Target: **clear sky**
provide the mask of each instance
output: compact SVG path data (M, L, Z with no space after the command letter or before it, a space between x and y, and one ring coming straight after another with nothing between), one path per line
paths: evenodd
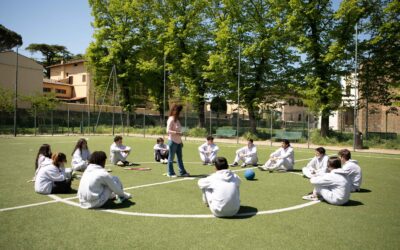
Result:
M92 40L93 28L90 26L93 19L89 5L87 0L0 0L0 23L7 28L16 32L22 36L23 40L23 44L20 53L29 57L40 59L41 55L37 53L33 54L24 50L30 43L39 43L54 44L66 46L67 49L74 54L83 54ZM333 0L333 5L336 9L338 5L342 0Z
M89 44L92 39L93 29L91 25L92 20L91 11L87 0L0 0L0 23L9 29L14 31L22 36L23 44L20 50L21 54L38 59L42 56L39 54L33 54L24 50L30 43L37 43L56 44L66 46L68 50L74 54L84 53Z

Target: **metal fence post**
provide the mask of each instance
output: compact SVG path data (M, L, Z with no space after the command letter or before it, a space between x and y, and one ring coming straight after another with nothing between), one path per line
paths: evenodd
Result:
M52 137L54 134L53 119L53 110L51 110L51 133Z

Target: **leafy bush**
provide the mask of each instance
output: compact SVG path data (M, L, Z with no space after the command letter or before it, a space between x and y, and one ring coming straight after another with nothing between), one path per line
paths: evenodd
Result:
M188 130L187 135L191 137L198 137L203 138L207 137L208 133L208 132L205 128L201 128L195 127L196 128L192 128Z

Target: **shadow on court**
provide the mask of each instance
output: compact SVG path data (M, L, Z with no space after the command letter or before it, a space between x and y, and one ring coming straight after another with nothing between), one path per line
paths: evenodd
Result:
M131 207L131 206L135 205L135 202L133 202L130 200L124 200L122 203L118 204L113 200L109 200L100 208L103 209L119 209Z
M254 216L255 216L258 211L258 209L254 207L248 206L240 206L239 212L233 217L225 217L222 219L245 219L250 218Z
M353 200L349 200L346 204L342 205L347 207L350 206L358 206L363 205L365 204L359 201Z
M197 178L205 178L209 176L208 174L199 174L197 175L191 175L188 177Z
M287 171L289 172L302 172L302 170L300 169L294 169L292 170Z
M373 192L371 190L362 188L356 193L368 193Z

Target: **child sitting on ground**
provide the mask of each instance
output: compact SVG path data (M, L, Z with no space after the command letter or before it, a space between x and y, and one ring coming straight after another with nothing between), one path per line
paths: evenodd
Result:
M235 215L239 211L240 207L240 195L239 188L241 181L239 177L234 173L228 169L228 164L226 158L222 157L217 157L215 161L215 166L216 172L209 176L198 181L198 185L202 192L203 201L210 209L214 216L219 217L227 217Z
M163 163L163 164L167 164L168 162L169 149L168 145L164 144L164 139L160 137L160 138L157 139L157 143L155 144L153 148L154 150L155 161Z
M35 192L42 194L67 193L71 192L71 172L65 173L64 165L67 162L66 155L62 153L56 153L52 155L52 162L46 161L44 165L40 168L36 176L35 185Z
M131 147L123 145L123 139L121 136L117 136L114 138L114 142L110 147L110 160L112 164L119 166L127 166L132 165L127 159L131 151Z
M107 157L103 151L94 151L89 160L89 164L87 168L83 174L81 179L78 191L78 196L81 208L97 208L102 206L110 199L116 198L120 200L127 199L131 198L131 194L123 192L123 187L118 177L112 176L104 169Z
M82 139L79 139L72 153L72 158L71 162L72 170L75 171L85 171L86 168L88 164L88 160L90 156L90 152L88 148L87 142L85 139L81 138Z
M350 195L350 184L347 178L347 173L341 167L341 160L337 157L330 157L328 161L328 173L318 176L311 177L310 183L314 185L314 189L312 195L303 196L303 199L315 201L319 198L323 199L330 204L337 205L342 205L348 202Z
M212 136L208 136L207 139L207 141L198 148L203 165L212 165L214 162L217 156L217 152L219 151L219 147L215 144L214 143L214 139Z

